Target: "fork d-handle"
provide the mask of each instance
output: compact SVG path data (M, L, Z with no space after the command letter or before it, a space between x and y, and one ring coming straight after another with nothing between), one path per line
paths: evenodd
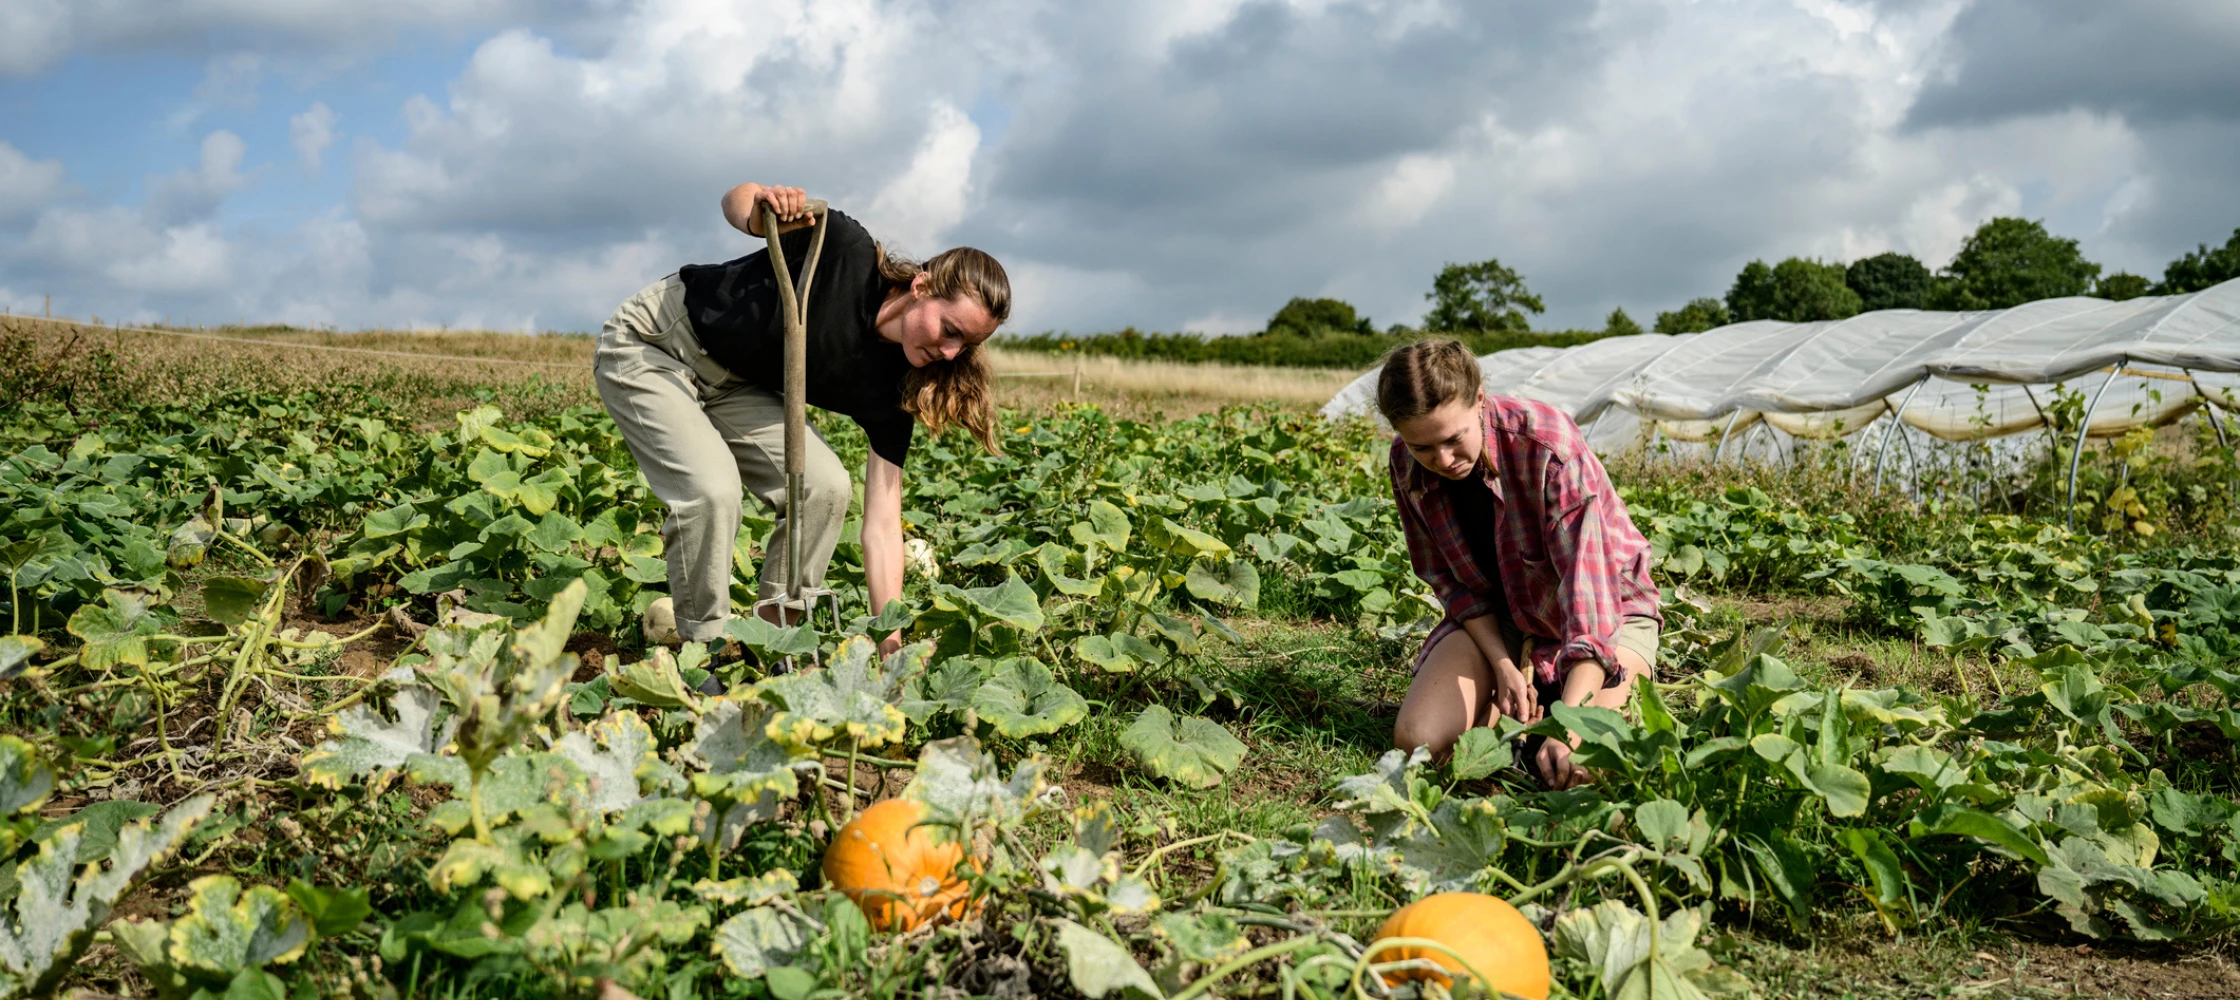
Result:
M785 330L783 399L785 408L784 459L788 527L786 553L788 606L802 597L803 560L800 506L805 489L806 437L806 303L826 232L828 205L823 199L810 199L806 205L814 220L809 247L796 285L781 247L777 212L766 202L761 205L768 254L777 281Z

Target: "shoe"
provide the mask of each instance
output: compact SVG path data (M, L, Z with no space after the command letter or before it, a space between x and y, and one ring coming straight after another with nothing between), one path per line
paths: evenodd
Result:
M682 639L676 627L673 600L668 597L660 597L646 608L641 619L641 630L644 641L648 646L665 646L674 647L682 644Z

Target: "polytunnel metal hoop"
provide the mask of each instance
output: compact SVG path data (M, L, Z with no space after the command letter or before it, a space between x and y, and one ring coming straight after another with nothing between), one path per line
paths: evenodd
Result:
M1891 427L1887 430L1879 446L1875 477L1875 492L1880 493L1884 479L1884 471L1893 435L1900 433L1903 427L1902 418L1904 413L1917 393L1933 376L1925 373L1908 391L1896 409L1890 416Z
M1737 407L1733 412L1725 426L1721 432L1711 460L1713 466L1718 465L1726 449L1732 434L1734 427L1743 411Z
M2082 450L2096 410L2107 390L2129 361L2125 355L2109 371L2108 377L2087 405L2077 433L2067 478L2066 526L2074 531L2077 486Z

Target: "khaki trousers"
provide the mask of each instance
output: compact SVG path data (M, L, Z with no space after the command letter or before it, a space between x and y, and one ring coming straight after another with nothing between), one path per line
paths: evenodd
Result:
M808 442L803 510L784 510L784 400L724 369L700 349L683 307L683 285L671 274L626 300L603 326L593 365L598 391L651 488L670 510L661 532L678 632L684 640L704 642L718 638L732 610L730 586L744 493L752 493L776 513L776 528L768 541L758 590L765 600L788 590L784 554L790 532L802 531L804 585L821 586L852 498L850 478L838 458L812 427Z

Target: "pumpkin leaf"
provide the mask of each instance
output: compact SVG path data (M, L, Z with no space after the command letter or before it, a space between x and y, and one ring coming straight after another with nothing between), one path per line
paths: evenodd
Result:
M1164 995L1148 972L1139 965L1127 949L1098 933L1068 919L1059 919L1058 924L1058 944L1066 952L1068 973L1074 988L1093 1000L1114 992L1164 1000Z
M52 792L56 776L29 742L14 736L0 735L0 819L35 810L45 802ZM0 845L12 848L13 844Z
M328 720L329 737L302 756L298 766L308 782L332 789L340 789L346 781L373 778L376 785L415 756L429 754L449 740L449 726L439 735L432 723L442 698L431 688L413 684L399 688L388 704L395 718L391 720L367 704L354 705ZM391 671L391 676L410 676L408 671Z
M683 747L684 761L705 771L693 777L694 790L703 797L727 796L735 800L753 800L766 793L789 798L798 793L797 768L813 762L813 753L778 741L769 734L770 724L778 712L759 701L741 701L728 697L709 698L695 725L694 738Z
M635 712L614 712L590 724L586 729L567 733L556 742L552 752L575 763L587 780L587 793L579 807L603 814L621 811L641 800L639 778L658 763L654 735Z
M1033 658L1017 657L999 662L993 674L981 684L973 700L973 706L981 719L993 725L1005 737L1018 738L1049 734L1076 723L1087 714L1088 705L1079 693L1056 680L1048 667Z
M310 920L319 937L339 936L357 928L374 912L370 899L370 887L364 886L331 889L315 886L301 879L291 880L286 893Z
M271 581L237 576L216 576L204 581L203 596L206 614L212 619L230 626L237 626L257 614L271 585Z
M1227 557L1232 549L1220 539L1210 534L1183 526L1169 518L1161 517L1147 526L1146 540L1155 546L1173 554L1185 557L1213 556Z
M14 897L0 905L0 996L47 995L72 968L72 961L92 938L95 928L106 922L116 901L156 862L170 853L194 826L207 816L215 799L202 794L177 805L159 821L151 818L127 824L120 831L106 867L96 863L79 876L76 860L85 828L82 824L67 824L41 843L36 855L20 863L13 872L18 884Z
M926 804L929 815L946 824L961 825L976 823L1010 824L1041 811L1047 804L1045 794L1050 787L1044 777L1044 763L1038 756L1019 761L1008 781L1002 777L993 756L983 751L977 738L967 735L927 743L921 752L917 772L901 795Z
M30 662L32 658L45 648L44 641L34 636L8 635L0 637L0 680L10 678L21 672Z
M1107 671L1120 673L1131 672L1139 666L1156 666L1167 658L1166 652L1157 646L1131 633L1122 632L1109 635L1085 635L1076 640L1074 650L1082 660L1100 667Z
M1261 581L1255 567L1245 559L1235 559L1222 563L1200 558L1191 563L1185 576L1185 586L1194 597L1227 606L1248 609L1257 608Z
M241 971L294 961L303 954L311 939L311 924L286 894L269 886L255 885L244 889L232 876L221 874L204 876L190 883L186 914L170 925L168 954L174 965L182 970L228 981Z
M1446 798L1432 813L1430 826L1398 839L1394 845L1399 851L1398 873L1411 892L1475 891L1483 871L1497 863L1506 844L1505 826L1494 804L1483 799Z
M898 706L913 724L923 725L936 715L945 711L960 715L972 707L983 678L979 659L970 657L953 657L909 681Z
M161 633L161 623L152 613L151 598L110 589L103 591L100 604L87 604L72 614L67 624L68 631L84 642L79 652L80 664L88 669L105 670L123 664L146 666L150 661L149 637Z
M646 657L633 663L610 665L606 675L610 692L657 708L678 709L692 709L699 704L699 696L683 679L676 656L668 648L657 646L651 649Z
M783 709L767 726L771 737L789 745L804 748L818 746L843 736L872 747L902 740L907 718L896 703L903 697L904 682L923 667L929 647L899 652L882 667L876 663L876 645L867 637L858 635L847 638L826 666L764 680L753 688L758 695L776 701Z
M1071 526L1069 533L1076 543L1086 546L1100 546L1113 553L1125 552L1131 535L1131 525L1126 515L1121 509L1106 500L1092 500L1088 507L1088 518L1086 522L1078 522Z
M1240 763L1247 747L1216 722L1197 716L1177 717L1162 705L1154 704L1145 708L1132 725L1120 735L1120 743L1153 773L1199 789L1212 788Z
M1455 745L1451 760L1452 774L1458 780L1474 780L1487 777L1513 763L1513 748L1509 740L1503 739L1493 728L1475 727L1465 731Z
M945 584L937 585L937 593L982 618L1007 624L1029 633L1039 631L1045 623L1043 612L1033 591L1015 573L1007 572L1005 580L996 586L977 588L960 588Z
M1067 559L1072 554L1052 543L1037 550L1036 562L1044 577L1059 592L1073 596L1093 597L1103 590L1102 578L1094 580L1074 578L1067 573Z
M802 956L818 930L804 915L770 906L757 906L737 914L718 927L713 936L712 950L735 975L745 978L760 978L773 968L789 965Z

